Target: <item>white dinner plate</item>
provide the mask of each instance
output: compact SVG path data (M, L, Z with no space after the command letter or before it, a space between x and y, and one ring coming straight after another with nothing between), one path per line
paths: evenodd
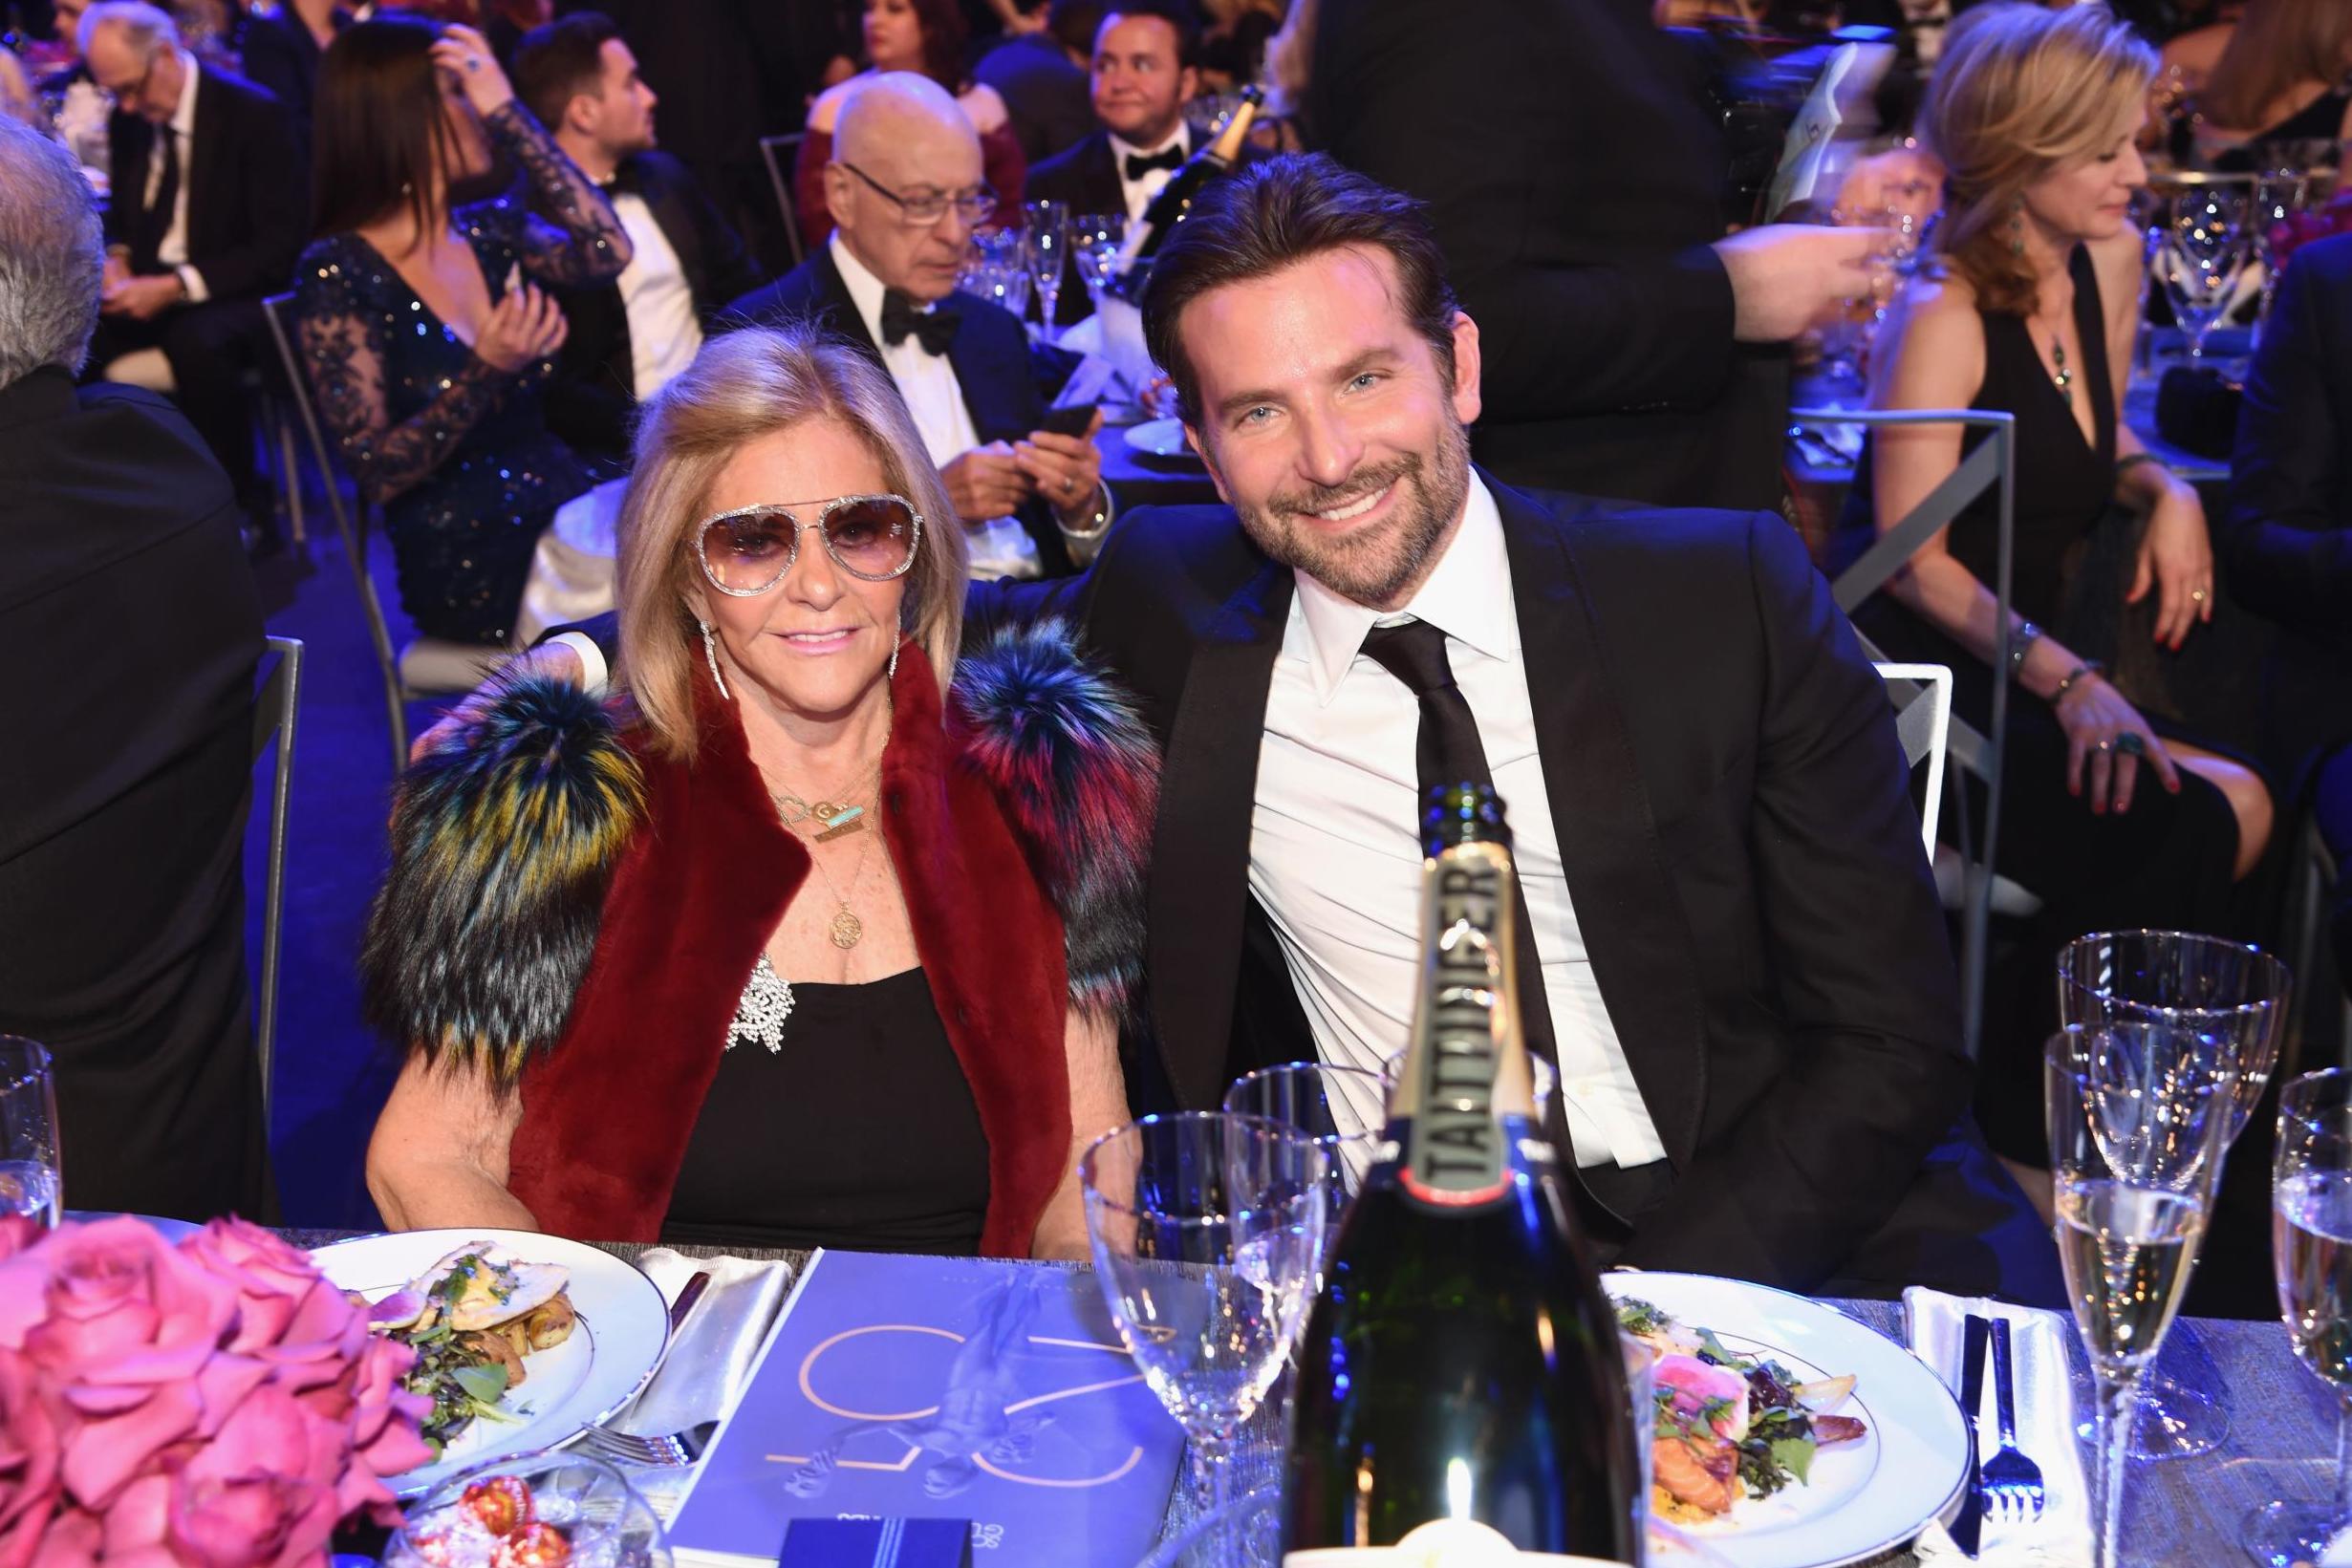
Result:
M398 1290L470 1241L495 1241L521 1258L562 1265L570 1272L567 1288L578 1321L565 1342L527 1357L525 1382L501 1398L500 1408L517 1418L509 1423L479 1418L458 1434L438 1461L389 1479L402 1497L419 1493L459 1469L561 1445L617 1411L640 1390L663 1354L668 1335L667 1306L657 1285L633 1264L579 1241L542 1234L487 1229L445 1229L365 1236L315 1249L311 1255L330 1282L374 1300Z
M1175 417L1145 421L1128 428L1124 433L1125 441L1136 451L1158 458L1191 458L1195 456L1187 443L1181 420Z
M1621 1272L1603 1276L1610 1297L1646 1300L1687 1326L1709 1328L1732 1352L1775 1360L1804 1381L1854 1374L1853 1395L1834 1412L1861 1417L1868 1431L1861 1441L1823 1449L1814 1458L1808 1484L1793 1483L1772 1497L1743 1500L1722 1520L1680 1527L1737 1568L1826 1568L1864 1560L1910 1539L1947 1509L1965 1485L1969 1442L1958 1403L1936 1375L1902 1345L1823 1303L1753 1283L1689 1274Z

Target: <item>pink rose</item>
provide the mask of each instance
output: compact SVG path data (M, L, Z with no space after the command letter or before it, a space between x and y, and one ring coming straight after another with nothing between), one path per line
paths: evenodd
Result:
M0 1258L7 1258L31 1247L46 1234L44 1228L31 1216L17 1214L0 1214Z
M342 1510L336 1498L334 1477L349 1460L345 1435L281 1389L264 1385L243 1402L210 1442L195 1447L184 1462L140 1476L121 1488L101 1518L103 1557L108 1568L126 1562L144 1568L288 1568L322 1560Z
M30 1364L17 1352L0 1348L0 1568L26 1568L55 1509L61 1491L56 1423L40 1398Z
M390 1493L373 1479L397 1475L430 1462L435 1455L418 1429L432 1409L429 1398L401 1388L400 1381L415 1364L416 1353L410 1346L372 1335L353 1380L354 1407L350 1417L355 1464L344 1487L348 1506L366 1506L383 1522L390 1522L386 1511L396 1509ZM354 1495L365 1471L365 1495Z
M57 1514L40 1539L32 1568L88 1568L98 1561L103 1545L103 1533L97 1516L69 1506Z
M240 1316L236 1331L225 1348L234 1353L253 1356L270 1366L273 1383L295 1393L341 1381L363 1350L369 1336L364 1313L321 1276L311 1257L273 1234L239 1219L218 1219L181 1244L183 1254L237 1289Z

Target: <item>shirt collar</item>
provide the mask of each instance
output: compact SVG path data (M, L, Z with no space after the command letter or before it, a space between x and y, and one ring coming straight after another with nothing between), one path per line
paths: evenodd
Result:
M1510 569L1498 505L1477 470L1472 469L1460 526L1427 580L1403 610L1393 614L1348 599L1303 571L1295 571L1298 612L1303 618L1317 705L1327 705L1355 661L1365 637L1374 625L1407 616L1427 621L1481 655L1499 658L1516 657L1521 646L1512 593Z
M178 53L183 71L183 87L169 123L172 130L182 138L192 140L193 135L200 67L196 55L183 49Z
M879 349L887 347L881 322L887 287L851 251L837 227L828 241L831 256L865 326L871 341ZM917 308L927 311L931 306L924 305Z
M1130 155L1145 157L1154 156L1172 147L1182 153L1190 154L1189 125L1180 119L1176 131L1157 146L1141 147L1128 141L1113 133L1106 132L1111 150L1115 166L1125 181L1125 159Z

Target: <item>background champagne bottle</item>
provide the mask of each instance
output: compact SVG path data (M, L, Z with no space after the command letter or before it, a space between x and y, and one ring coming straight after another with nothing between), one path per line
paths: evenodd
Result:
M1577 1235L1535 1112L1531 1070L1518 1016L1513 937L1515 884L1500 804L1490 790L1466 785L1434 791L1427 818L1421 981L1411 1047L1387 1127L1388 1144L1348 1213L1300 1351L1284 1503L1284 1553L1392 1545L1433 1520L1473 1520L1499 1533L1522 1552L1636 1561L1638 1454L1614 1313Z
M1148 204L1139 221L1130 228L1111 288L1123 297L1137 302L1152 260L1205 184L1238 163L1263 93L1254 84L1241 89L1239 102L1219 136L1182 163Z

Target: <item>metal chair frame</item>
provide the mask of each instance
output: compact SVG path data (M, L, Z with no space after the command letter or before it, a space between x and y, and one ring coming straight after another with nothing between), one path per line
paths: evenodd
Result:
M1894 576L1925 544L1988 490L1996 494L1997 536L1995 591L1997 607L1993 669L2005 672L2009 662L2014 553L2016 420L2008 412L1967 410L1855 410L1794 409L1791 420L1802 424L1848 423L1873 428L1938 424L1985 429L1990 434L1910 514L1881 535L1832 585L1834 602L1848 614ZM1972 1058L1980 1053L1989 949L1994 858L1998 839L2003 749L2007 730L2008 681L1994 680L1989 733L1982 734L1957 718L1949 721L1949 754L1961 769L1982 781L1988 792L1980 850L1969 844L1970 822L1964 809L1956 817L1965 870L1961 938L1963 1039ZM1865 637L1862 644L1871 659L1884 662L1885 655Z
M804 131L785 135L761 137L758 143L782 215L792 266L797 267L806 259L787 162L780 155L785 148L792 149L796 161L797 149L808 134Z
M252 755L256 763L275 743L271 782L260 979L256 1009L256 1047L261 1082L265 1128L270 1127L282 934L286 837L299 711L304 643L298 639L271 634L266 641L275 659L262 677L255 698Z

